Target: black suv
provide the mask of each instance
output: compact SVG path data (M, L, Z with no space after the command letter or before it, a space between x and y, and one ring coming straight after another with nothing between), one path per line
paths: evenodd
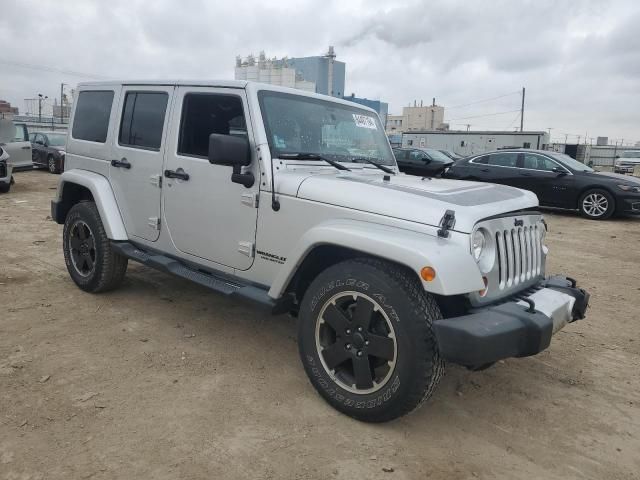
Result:
M444 176L449 178L505 184L534 192L538 197L541 206L578 210L589 219L607 219L615 213L629 213L640 214L640 179L614 173L596 172L591 168L567 155L549 151L518 149L516 150L502 150L469 157L459 161L449 168Z

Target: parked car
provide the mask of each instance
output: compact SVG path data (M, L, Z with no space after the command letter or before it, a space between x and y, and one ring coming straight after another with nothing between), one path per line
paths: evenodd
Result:
M606 219L617 213L629 213L640 214L640 179L614 173L596 172L586 165L564 154L547 151L523 149L497 151L474 156L456 162L446 173L447 178L479 181L503 184L529 190L537 195L541 206L578 210L587 218L598 220Z
M28 131L26 124L20 123L15 123L11 120L3 119L2 122L4 124L0 129L4 128L9 133L5 138L4 134L0 140L0 145L9 155L15 171L29 169L33 168L31 148Z
M9 192L11 186L14 182L12 174L13 164L9 161L10 157L8 153L0 146L0 193L5 193Z
M56 132L37 132L31 134L32 154L32 160L34 165L46 167L50 173L59 174L64 168L66 137L66 133Z
M130 259L192 281L217 292L257 303L272 313L290 313L297 317L299 355L312 385L335 409L363 421L385 422L410 412L430 396L443 374L444 360L479 369L504 358L533 355L549 347L552 335L569 323L583 317L590 296L568 277L545 277L545 226L534 193L508 187L401 175L378 115L372 109L323 95L246 81L198 82L107 82L79 84L67 144L66 163L51 210L53 220L63 225L62 248L69 275L80 289L97 294L120 286Z
M426 148L395 148L393 150L399 169L408 174L424 176L435 176L442 173L448 167L453 164L453 160L449 157L438 150Z
M454 161L460 160L460 159L464 158L463 156L456 153L452 151L446 150L439 150L440 152L444 154L450 158Z
M640 150L630 150L621 152L621 155L617 156L614 165L614 172L624 174L630 173L634 173L634 169L637 167L640 167Z

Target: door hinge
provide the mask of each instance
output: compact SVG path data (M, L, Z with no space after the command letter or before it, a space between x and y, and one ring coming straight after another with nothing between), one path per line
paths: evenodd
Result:
M161 223L160 218L156 217L150 217L148 220L148 226L155 229L156 230L160 230L160 225Z
M158 175L152 175L150 178L150 180L151 184L160 188L162 187L162 175L160 174L156 174Z
M257 193L243 193L241 196L241 202L245 205L249 206L253 208L257 208L258 206L258 197Z
M255 254L255 247L253 242L241 241L240 241L238 245L238 251L244 255L245 255L250 258L253 258Z

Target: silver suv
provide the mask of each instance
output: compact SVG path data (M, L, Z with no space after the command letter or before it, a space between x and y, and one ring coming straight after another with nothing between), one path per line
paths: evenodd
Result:
M443 373L445 360L479 370L503 358L533 355L547 348L554 333L585 314L589 297L570 277L545 277L545 227L535 194L506 186L401 175L380 121L373 110L331 97L243 81L225 82L111 82L79 85L67 143L66 165L52 208L52 217L62 225L64 257L71 278L82 290L98 293L120 285L130 259L190 280L220 293L257 303L272 313L288 313L298 317L298 343L302 363L314 387L336 409L360 420L380 423L410 412L430 396Z

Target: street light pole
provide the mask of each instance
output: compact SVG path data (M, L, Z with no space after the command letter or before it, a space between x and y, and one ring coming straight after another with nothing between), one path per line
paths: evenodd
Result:
M39 93L38 96L38 121L41 122L42 102L44 100L48 99L48 96L43 96L43 95Z

